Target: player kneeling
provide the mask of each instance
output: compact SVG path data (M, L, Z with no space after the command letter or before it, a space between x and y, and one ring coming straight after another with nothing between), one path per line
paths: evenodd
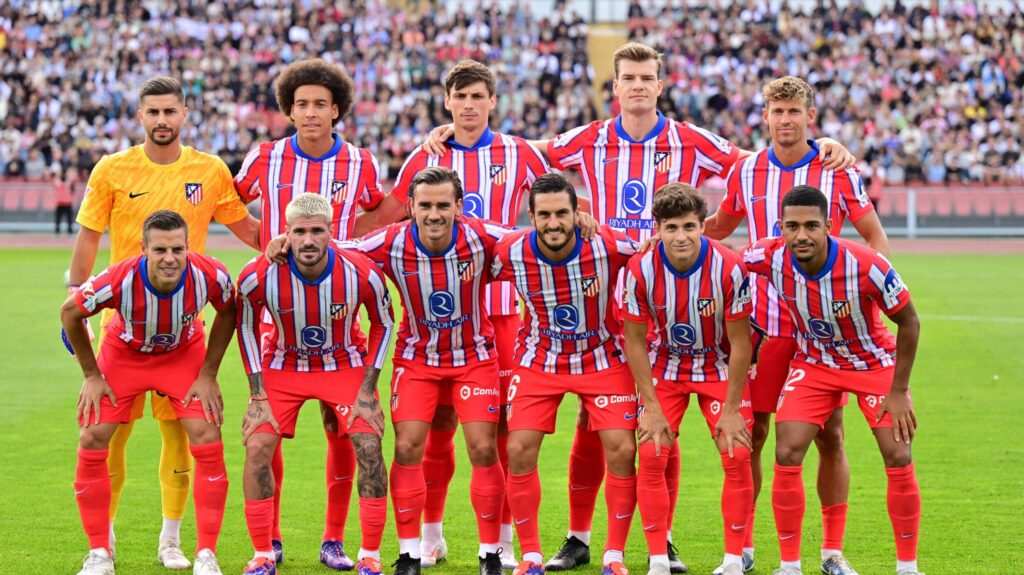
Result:
M338 420L338 434L350 436L355 448L359 471L360 521L362 544L355 569L359 575L380 575L379 549L386 517L387 477L380 444L384 420L377 393L377 381L387 352L393 323L390 299L383 276L369 260L357 253L332 247L332 208L326 199L308 192L293 199L286 208L287 238L290 249L287 264L268 263L261 255L249 262L239 276L239 343L249 380L250 400L242 425L246 455L243 480L246 522L256 554L245 569L246 575L272 575L277 573L272 538L275 482L270 462L281 437L293 438L298 412L306 400L317 399L334 407ZM272 322L267 344L261 353L257 329L263 312L268 312ZM369 340L362 334L358 312L361 305L366 310L371 324Z
M168 397L189 438L191 452L195 460L194 498L197 523L197 551L192 573L199 575L221 574L215 554L228 488L220 431L223 404L216 376L234 328L236 312L232 282L223 264L210 257L188 252L188 225L178 213L163 210L153 213L143 224L142 254L111 267L90 279L62 305L61 316L63 325L85 377L78 404L80 431L75 492L83 525L89 539L90 552L79 575L109 575L115 573L109 535L111 487L107 464L108 444L118 425L129 422L135 398L151 389ZM118 312L106 327L98 358L93 353L83 320L108 307ZM203 326L195 320L208 301L217 311L207 349Z
M702 196L688 184L672 183L661 187L654 196L653 213L661 241L651 250L634 256L628 264L624 297L626 353L642 404L638 427L639 456L638 499L642 525L651 556L649 575L668 575L670 571L666 540L669 493L665 475L670 446L674 443L691 395L695 393L720 454L725 475L721 501L725 535L724 574L740 575L743 540L753 492L750 464L750 427L752 415L745 379L751 356L749 316L751 312L749 282L740 256L717 242L702 236L708 206ZM648 326L653 326L654 338L648 347Z

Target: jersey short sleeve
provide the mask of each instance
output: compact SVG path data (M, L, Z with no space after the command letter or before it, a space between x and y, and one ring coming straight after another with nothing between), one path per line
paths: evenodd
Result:
M220 261L210 256L201 256L197 254L193 254L197 263L201 263L203 273L207 277L208 293L208 300L215 309L220 310L225 308L236 297L235 290L231 277L225 265Z
M750 277L738 254L735 258L729 257L726 264L727 271L723 276L723 292L726 297L726 303L724 316L727 321L733 321L750 316L753 310Z
M892 316L902 309L910 300L909 291L900 276L887 259L879 253L875 252L871 263L871 267L867 277L865 292L878 303L880 307L887 316Z
M117 307L120 297L120 282L118 278L123 274L124 264L118 264L90 278L78 289L74 296L76 304L82 313L88 317L96 314L105 309L113 309ZM129 261L137 263L135 259Z
M739 149L727 140L705 129L692 125L688 125L694 137L692 139L697 151L698 168L706 175L724 176L736 163L739 158ZM699 179L703 181L703 177Z
M856 222L874 210L858 170L851 167L842 172L836 172L835 177L835 187L838 193L842 209L848 213L851 222Z
M76 221L81 225L91 230L102 233L108 226L113 205L113 190L109 180L109 155L100 160L92 171L86 186L82 203L77 214Z
M264 306L262 285L259 277L265 273L266 267L261 261L263 256L258 256L248 262L239 274L236 300L238 309L236 322L239 348L241 353L244 367L247 375L262 372L260 341L258 327Z
M638 254L631 257L627 265L624 284L623 303L623 315L628 320L639 323L647 324L650 319L647 284L641 268L641 261L645 254Z
M749 272L765 276L770 276L772 272L771 265L772 256L774 252L784 247L783 238L768 238L754 243L746 248L743 253L743 263Z
M412 179L418 172L426 167L426 153L420 145L409 156L403 164L390 194L393 198L403 205L409 204L409 198L408 194Z
M726 178L726 193L719 209L728 214L736 216L746 216L746 205L743 197L741 180L740 175L740 168L743 160L741 159L734 164L730 169Z
M359 206L364 210L369 211L377 208L384 196L380 181L380 169L378 160L368 150L360 149L359 153L364 156L364 161L368 159L371 170L363 172L364 184L363 189L358 199Z
M248 152L238 173L233 180L233 186L239 198L246 204L250 203L263 195L261 184L260 174L264 173L268 155L263 153L264 143Z
M559 170L564 170L571 167L583 166L584 152L587 146L592 143L602 122L593 122L587 125L578 127L560 135L548 142L547 151L551 166Z

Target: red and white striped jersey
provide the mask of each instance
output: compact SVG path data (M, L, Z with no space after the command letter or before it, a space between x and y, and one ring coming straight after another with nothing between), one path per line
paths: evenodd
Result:
M391 301L384 277L372 262L359 253L328 247L328 263L321 276L312 282L305 278L290 255L288 264L271 264L261 255L250 261L239 275L238 339L247 375L264 369L309 372L331 371L368 366L382 368L388 348L393 325ZM271 321L268 345L261 352L259 333L260 313L265 310ZM366 310L370 321L369 342L360 329L359 306Z
M426 167L445 166L458 174L463 184L464 192L463 215L494 221L511 227L515 226L523 204L534 181L549 170L547 162L539 152L522 138L493 132L487 128L477 143L471 147L460 146L452 138L447 142L448 150L443 156L431 156L420 147L416 148L403 165L391 194L402 204L407 204L410 184L414 175ZM489 315L518 315L518 297L511 282L496 282L487 286L485 293L485 307Z
M140 255L123 261L92 277L80 287L75 296L76 303L85 315L90 316L108 308L117 312L105 328L107 337L118 338L134 350L145 353L161 353L170 351L196 338L202 338L206 335L198 315L209 301L219 311L234 298L234 288L225 266L213 257L190 252L179 285L169 294L161 294L150 284L147 272L147 257Z
M577 228L575 249L561 262L550 261L539 251L535 229L522 230L508 236L498 243L491 271L494 279L514 282L526 305L526 317L517 339L516 362L521 366L549 373L566 374L591 374L626 362L621 340L622 325L617 302L611 287L617 283L619 274L636 250L635 243L621 232L602 225L590 241L583 241Z
M484 288L489 281L486 271L498 240L510 232L509 228L479 219L462 217L453 225L451 245L442 253L433 254L420 243L417 227L414 220L393 224L366 236L358 242L358 248L377 264L398 288L403 306L403 316L398 333L396 355L404 359L418 361L434 367L460 367L495 358L493 327L484 308Z
M738 158L738 150L726 140L703 129L688 123L669 120L659 113L657 125L643 140L632 140L622 127L621 116L576 128L550 141L547 149L552 166L561 170L571 168L581 171L590 199L593 215L598 222L626 232L633 240L644 241L652 235L654 224L652 209L654 192L666 183L683 182L698 188L709 176L726 174Z
M379 164L369 151L356 147L334 134L334 145L328 153L318 158L309 157L299 148L296 136L262 144L249 152L234 180L236 190L245 204L262 197L260 242L263 247L275 236L285 231L285 208L294 197L305 192L316 193L330 200L333 210L334 237L341 240L350 239L355 224L356 206L372 211L383 198L379 178Z
M910 301L910 294L900 277L885 257L863 244L839 238L829 237L828 258L822 269L813 277L806 274L787 249L783 237L762 240L746 249L743 258L749 271L768 277L787 305L791 316L797 327L798 359L834 368L862 371L895 365L895 338L882 323L879 310L890 316L896 313Z
M697 259L689 270L680 273L668 260L661 242L653 249L635 256L629 261L625 283L623 312L626 319L653 327L653 338L649 346L653 377L661 379L695 382L727 381L729 345L725 322L749 316L751 312L749 279L740 255L715 241L702 237L701 246Z
M845 217L855 222L874 210L863 186L859 173L853 167L842 171L824 170L816 141L807 141L813 149L794 166L785 166L778 161L771 147L739 160L727 177L727 193L719 209L728 214L747 217L749 242L782 235L777 222L781 219L781 202L786 193L794 187L801 185L811 185L823 191L829 204L829 217L833 220L832 235L839 236ZM753 292L754 312L754 323L769 336L793 337L796 332L783 303L767 278L755 275Z

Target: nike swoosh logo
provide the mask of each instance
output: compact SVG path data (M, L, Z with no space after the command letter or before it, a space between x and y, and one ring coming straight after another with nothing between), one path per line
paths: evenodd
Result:
M207 478L208 482L214 482L219 480L225 477L225 474L221 474L216 476Z
M398 511L398 513L408 513L414 511L414 509L412 508L399 508Z
M915 533L902 533L901 532L900 537L905 539L914 537L917 534Z
M429 487L429 486L434 484L435 483L432 479L431 481L425 481L425 485Z
M192 470L190 469L181 470L173 469L173 473L176 474L185 474L190 472Z
M492 514L481 515L481 518L485 520L492 518L497 514L493 513L490 513Z
M345 476L334 475L334 480L337 481L345 481L351 479L352 477L351 475Z
M149 193L150 192L143 192L139 193L131 192L128 195L130 199L133 199Z
M780 541L785 540L791 539L795 537L795 533L794 535L790 535L784 536L780 535L779 538Z
M624 416L626 420L630 420L636 417L636 415L627 413Z
M658 310L663 310L668 308L667 304L666 306L664 306L654 305L653 307Z
M578 491L588 489L588 487L586 486L582 486L570 485L570 489L573 491Z
M621 514L617 512L616 515L616 519L624 519L632 517L633 513L623 514Z
M651 531L657 527L656 523L651 525L644 525L643 528L644 531Z
M601 163L606 164L614 162L618 160L618 157L613 157L609 158L605 158Z
M291 308L287 309L278 309L275 311L279 314L282 314L291 313L294 309L295 308Z
M736 524L731 524L731 529L734 531L739 531L745 529L746 525L741 525L737 526Z
M420 273L417 271L403 271L402 275L406 277L417 275Z
M89 487L87 485L86 487L80 490L75 489L75 494L76 496L81 494L88 490Z
M753 197L749 200L752 202L763 201L767 199L767 197L765 196L762 196L758 197Z
M526 297L531 298L529 297L534 297L540 295L544 293L543 290L539 290L541 291L531 292L526 294Z
M490 404L487 408L488 412L492 413L498 411L499 408L494 406L490 406Z
M277 184L276 188L278 189L282 189L288 187L292 187L293 185L292 183L288 183L286 184Z
M518 519L516 520L516 524L519 525L524 523L530 520L530 518L525 518L527 519Z

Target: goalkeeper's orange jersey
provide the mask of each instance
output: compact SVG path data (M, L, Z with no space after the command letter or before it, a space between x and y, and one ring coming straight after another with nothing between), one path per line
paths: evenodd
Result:
M144 153L142 144L102 158L91 173L77 219L80 225L98 232L110 229L111 243L110 265L139 254L143 222L156 210L167 209L180 213L188 223L189 251L204 253L210 220L227 225L246 218L247 210L235 191L231 175L225 163L218 157L198 151L191 147L182 146L179 158L172 164L162 165L152 162Z

